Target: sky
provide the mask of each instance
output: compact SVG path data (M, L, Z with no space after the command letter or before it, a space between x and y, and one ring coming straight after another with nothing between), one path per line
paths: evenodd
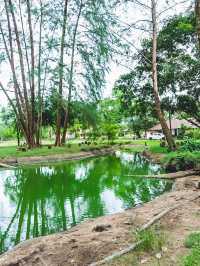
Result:
M144 25L145 26L149 26L145 22L135 24L137 21L150 19L150 10L145 10L136 4L130 3L121 8L116 10L116 14L117 14L120 20L123 25L130 24L134 24L138 26ZM116 80L123 74L130 72L130 66L132 66L132 62L128 62L124 61L123 62L121 58L117 61L121 61L118 63L111 61L109 62L110 70L108 74L107 72L106 79L106 84L105 88L103 92L103 98L112 97L112 89ZM136 51L134 47L139 48L141 40L145 37L147 37L147 33L143 31L132 28L132 29L127 37L128 42L132 43L131 49L131 53ZM171 16L178 13L184 12L191 5L189 0L183 3L176 6L162 14L160 18L161 20L168 16ZM0 64L0 79L4 81L8 80L7 72L8 66L4 64ZM7 106L7 100L3 92L0 91L0 106ZM166 0L159 0L158 8L158 12L160 12L166 8ZM182 3L180 2L184 2L180 0L168 0L169 6L173 6L177 2ZM150 1L148 0L140 0L144 3L149 5Z

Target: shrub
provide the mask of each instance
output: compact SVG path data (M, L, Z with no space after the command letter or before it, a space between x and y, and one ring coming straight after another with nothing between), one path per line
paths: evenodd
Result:
M183 265L186 266L200 266L200 232L194 232L196 233L192 233L186 238L185 242L185 246L188 248L191 248L191 250L190 254L183 258Z
M200 151L200 141L198 141L194 139L188 139L184 140L181 144L180 149L182 151L189 151L191 152L196 151Z
M185 247L190 248L192 248L196 246L200 247L200 232L196 232L192 233L186 238L185 243Z
M1 140L6 140L10 139L15 138L16 135L13 128L7 127L4 128L4 127L0 129L0 132Z
M184 258L183 262L185 263L182 265L187 266L200 266L200 247L196 248L193 248L190 254Z
M200 139L200 129L189 129L191 130L187 130L185 133L185 137L186 137L197 140Z
M185 154L177 154L177 156L169 159L165 166L167 172L185 171L186 170L193 169L196 165L196 161L192 158L194 157L186 157Z

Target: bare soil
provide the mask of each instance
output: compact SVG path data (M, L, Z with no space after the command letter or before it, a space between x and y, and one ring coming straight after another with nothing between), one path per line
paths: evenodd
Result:
M187 252L183 245L185 237L189 233L200 229L200 200L188 201L196 195L200 195L200 190L196 188L196 182L200 182L200 176L191 176L177 179L173 191L162 195L151 202L147 203L142 206L128 210L118 214L106 216L84 222L68 231L23 242L10 251L0 256L0 266L20 266L24 265L28 266L33 265L40 266L44 265L53 266L85 266L102 259L116 251L119 251L127 247L135 241L133 231L139 228L165 209L177 204L178 203L183 203L180 207L172 211L160 220L162 227L166 232L168 236L168 245L166 254L163 257L163 262L162 266L167 265L178 265L180 256ZM157 265L153 257L148 254L144 254L136 259L135 264L133 262L134 253L114 261L107 265L125 266L126 265Z

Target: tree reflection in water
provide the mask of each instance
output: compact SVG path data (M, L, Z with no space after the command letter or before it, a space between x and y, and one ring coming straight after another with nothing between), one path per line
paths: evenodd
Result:
M153 179L147 179L139 177L135 177L132 175L153 174L161 173L160 166L151 163L143 157L136 153L132 154L123 152L118 152L117 154L103 157L70 162L64 162L52 165L25 167L14 170L1 171L0 174L0 251L1 253L23 240L60 231L65 230L79 223L83 220L87 218L95 217L110 213L117 212L122 210L150 200L161 194L165 191L170 190L172 185L170 182Z

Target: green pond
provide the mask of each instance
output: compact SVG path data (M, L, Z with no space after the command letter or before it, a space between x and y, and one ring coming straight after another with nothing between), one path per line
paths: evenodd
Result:
M162 170L159 165L150 163L147 159L137 153L117 152L112 155L81 160L43 165L30 166L9 170L0 170L0 254L23 240L66 230L79 223L87 219L109 214L120 212L148 201L171 189L172 183L167 181L155 179L147 179L133 175L152 174L159 174Z

